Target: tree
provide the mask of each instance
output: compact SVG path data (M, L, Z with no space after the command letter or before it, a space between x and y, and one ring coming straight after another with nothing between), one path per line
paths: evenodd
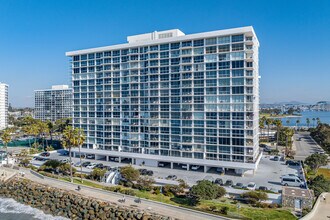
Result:
M263 129L265 128L265 124L266 118L264 115L261 119L260 117L259 123L259 127L261 131L261 134L263 134Z
M136 188L140 189L138 190L142 190L151 191L152 190L152 186L155 182L155 180L151 177L142 176L140 177L139 177L136 184Z
M246 192L242 194L241 193L241 197L245 198L247 199L249 203L254 204L258 202L267 200L268 199L268 195L264 192L252 191L248 191L250 192Z
M317 176L313 178L308 181L308 186L309 184L310 189L314 190L314 192L315 196L319 196L321 193L326 192L330 192L330 180L328 180L322 175L317 175Z
M289 127L290 121L288 118L286 121L287 127L288 125Z
M310 126L310 119L308 118L306 118L306 122L308 129Z
M190 194L195 197L199 199L203 199L208 200L215 199L223 196L226 194L226 190L222 187L216 184L215 184L208 180L200 180L202 181L198 181L197 185L194 185L191 189Z
M298 130L299 128L300 120L298 120L300 119L296 120L296 126Z
M327 155L323 154L319 154L315 153L309 156L305 159L305 164L309 166L313 171L316 171L320 166L324 166L327 165Z
M270 137L269 139L270 133L270 127L273 122L274 121L270 118L267 118L265 122L267 126L268 134L268 142L270 141Z
M279 135L280 129L282 126L282 121L279 119L275 119L273 122L274 126L275 125L277 129L277 136L276 134L277 138L276 145L276 150L278 150L279 139Z
M71 150L74 144L75 140L75 131L73 127L72 126L68 126L64 129L62 139L62 144L64 148L69 150L70 166L70 178L71 182L73 182L72 173L72 159Z
M319 117L316 118L317 124L317 125L321 124L321 121Z
M101 181L101 180L104 176L106 172L106 170L105 169L95 168L94 168L92 172L89 174L89 178L94 180L98 180Z
M8 129L5 129L1 135L1 139L5 147L6 151L7 164L7 166L9 162L8 159L8 144L12 139L11 134L11 130L7 128Z
M77 128L76 131L76 143L79 147L79 151L80 165L82 162L81 147L81 146L84 142L86 138L84 132L81 128ZM80 170L81 174L82 174L82 166L80 166ZM81 179L81 183L83 183L82 175L81 176L80 174Z
M129 165L127 166L125 166L120 169L121 176L125 179L130 182L138 180L140 176L140 174L138 170Z
M317 119L313 118L312 119L313 123L313 127L315 127L315 120Z

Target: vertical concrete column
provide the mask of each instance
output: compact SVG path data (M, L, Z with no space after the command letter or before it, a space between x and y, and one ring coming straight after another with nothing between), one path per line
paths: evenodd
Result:
M189 171L189 169L190 165L188 163L187 165L187 171Z
M206 173L208 168L207 166L204 166L204 173Z
M109 159L109 156L106 156L106 160L108 163Z
M170 168L173 169L173 162L170 162Z
M120 164L121 162L121 157L118 157L119 161Z

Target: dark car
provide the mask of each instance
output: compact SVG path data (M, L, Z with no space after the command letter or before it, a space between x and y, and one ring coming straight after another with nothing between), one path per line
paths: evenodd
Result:
M94 167L97 168L103 169L104 167L105 166L101 163L99 163Z
M300 166L300 162L299 161L287 160L285 164L289 166Z
M50 155L50 153L48 152L44 152L40 154L40 156L47 157L51 156Z
M232 186L233 185L233 181L232 180L228 180L225 182L225 186Z
M236 183L235 187L238 188L244 188L244 187L243 183Z
M272 149L270 147L266 146L263 150L265 152L271 152Z
M148 170L146 169L140 169L138 170L140 174L141 175L146 175Z
M274 159L274 161L279 161L280 159L280 157L279 156L275 156Z
M92 163L88 161L82 163L82 167L86 167Z
M64 156L69 155L69 152L67 151L63 151L60 153Z
M258 189L262 191L267 191L268 189L268 188L264 186L260 186Z
M262 148L269 147L265 144L259 144L259 147Z
M146 175L151 176L155 173L151 170L147 170L146 173Z
M216 184L223 185L223 180L221 178L217 178L214 183Z

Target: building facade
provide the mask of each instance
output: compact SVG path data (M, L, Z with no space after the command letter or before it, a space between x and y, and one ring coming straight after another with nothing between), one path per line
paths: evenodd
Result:
M128 160L132 163L153 166L168 166L189 169L193 166L198 169L223 168L240 174L257 169L260 157L258 138L259 100L258 41L252 26L232 29L187 35L177 29L127 37L128 43L125 44L75 51L65 53L70 59L72 67L73 105L73 125L85 129L87 138L82 151L107 160Z
M67 85L55 85L51 89L41 90L35 90L35 106L34 117L44 121L49 120L53 122L59 119L66 118L72 118L72 89Z
M9 105L8 100L8 85L3 83L0 83L0 130L5 129L8 125L8 109Z

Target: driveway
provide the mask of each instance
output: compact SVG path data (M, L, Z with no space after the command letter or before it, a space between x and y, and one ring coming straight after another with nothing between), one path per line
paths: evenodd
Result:
M323 149L317 145L317 144L311 137L309 133L310 132L299 132L299 133L294 135L294 144L296 148L296 152L295 159L298 160L303 160L310 155L314 153L321 152L323 152ZM300 140L300 141L298 140L299 138Z

